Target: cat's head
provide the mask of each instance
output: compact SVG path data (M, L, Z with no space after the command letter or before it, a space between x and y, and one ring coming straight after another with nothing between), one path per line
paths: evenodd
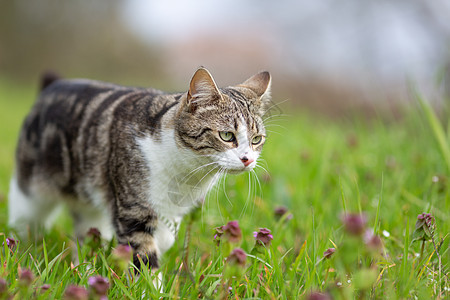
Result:
M266 133L262 118L271 104L270 89L271 78L268 72L258 73L239 85L223 88L218 88L211 74L204 68L198 68L191 80L189 90L181 100L181 106L177 113L175 128L177 142L180 147L187 148L199 155L216 162L217 166L233 173L237 173L253 169L260 154L266 137Z

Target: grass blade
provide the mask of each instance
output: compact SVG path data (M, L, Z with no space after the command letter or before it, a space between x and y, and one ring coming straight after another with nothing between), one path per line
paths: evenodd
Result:
M445 134L445 131L436 114L429 104L425 101L417 91L414 92L415 97L420 105L420 106L423 111L434 136L438 144L441 153L447 166L448 171L450 172L450 146Z
M344 192L342 183L341 178L339 175L339 183L341 195L342 204L343 206L344 214L347 214L346 204Z
M381 186L380 195L378 201L376 216L374 226L374 234L377 234L379 225L379 214L382 201L383 190L384 186L384 175L382 172L381 181Z

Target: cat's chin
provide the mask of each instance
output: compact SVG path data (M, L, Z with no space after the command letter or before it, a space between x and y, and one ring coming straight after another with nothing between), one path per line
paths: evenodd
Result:
M251 167L244 167L246 168L236 169L227 169L227 173L230 174L237 175L243 173L248 172L254 169Z

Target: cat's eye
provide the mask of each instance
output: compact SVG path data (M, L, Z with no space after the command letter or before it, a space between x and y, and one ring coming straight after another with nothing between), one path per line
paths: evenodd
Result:
M235 140L235 137L233 133L228 131L220 131L219 134L220 138L224 141L227 142L231 142Z
M262 136L255 136L254 138L253 136L252 143L253 145L257 145L257 144L261 143L262 139Z

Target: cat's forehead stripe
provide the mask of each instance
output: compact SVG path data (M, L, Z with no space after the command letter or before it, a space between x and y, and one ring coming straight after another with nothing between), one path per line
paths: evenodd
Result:
M235 105L237 112L246 120L246 124L248 128L254 128L253 123L256 123L255 122L250 102L241 91L236 90L236 89L229 88L222 91L229 96L233 101Z

